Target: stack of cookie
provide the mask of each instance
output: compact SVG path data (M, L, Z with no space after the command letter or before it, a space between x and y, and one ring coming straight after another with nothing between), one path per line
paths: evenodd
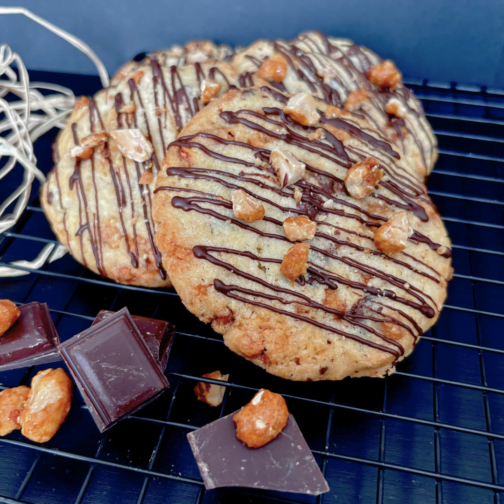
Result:
M55 145L55 166L42 190L42 204L57 236L77 260L95 272L121 283L157 287L173 284L187 308L222 334L227 347L276 375L295 380L341 379L346 376L382 376L393 371L397 362L412 351L419 337L436 321L446 296L446 285L452 274L450 240L423 183L437 161L437 143L417 98L401 83L401 75L393 63L350 41L308 31L292 41L262 41L236 51L204 41L152 54L140 62L127 63L113 78L112 85L91 98L81 98Z

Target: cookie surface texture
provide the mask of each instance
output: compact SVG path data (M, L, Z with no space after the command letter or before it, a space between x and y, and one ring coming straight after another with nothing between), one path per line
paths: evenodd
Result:
M181 49L179 53L173 49L151 55L139 63L133 62L119 70L110 87L99 92L92 98L82 98L77 103L67 125L60 133L54 146L54 167L42 189L41 202L46 215L58 239L67 246L74 258L96 273L120 283L151 287L170 286L170 281L161 261L161 257L154 240L154 226L151 209L154 186L160 163L166 153L166 148L184 126L203 106L201 91L203 81L212 82L213 97L223 93L232 85L238 85L238 74L230 64L206 58L198 46L196 53ZM187 61L195 54L199 55L193 63ZM183 62L178 67L174 62ZM205 47L209 51L215 46Z
M282 92L294 93L309 92L333 105L340 107L346 106L363 116L403 153L410 161L418 178L422 181L432 170L438 156L437 141L425 116L421 103L407 87L402 84L400 73L396 74L400 80L390 88L390 82L377 80L368 76L368 70L383 63L382 59L372 51L347 39L329 37L317 31L302 33L289 42L282 40L259 40L234 56L233 63L240 74L254 74L260 70L265 61L282 61L286 68L285 76L281 82L271 81L270 85Z
M246 90L231 90L211 103L186 125L161 164L154 196L153 215L156 226L156 240L166 269L186 308L223 335L225 344L233 351L275 375L296 381L337 380L349 376L383 376L394 371L396 363L412 352L420 335L436 322L446 296L446 286L452 272L450 242L441 219L422 184L416 177L414 165L366 119L317 100L316 108L321 119L312 126L302 126L286 113L289 96L265 86ZM360 200L350 196L344 184L348 169L370 156L376 161L369 165L384 172L372 193ZM410 227L404 237L405 249L389 255L380 252L374 244L374 233L400 211L402 219L394 218ZM304 260L308 254L307 262L289 267L282 263L290 258ZM254 213L254 218L246 219L248 210ZM256 210L263 205L264 216Z

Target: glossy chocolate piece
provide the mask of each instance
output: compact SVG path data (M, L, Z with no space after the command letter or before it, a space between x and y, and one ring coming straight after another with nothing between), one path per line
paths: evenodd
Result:
M330 491L329 487L302 434L293 416L290 414L286 426L276 439L257 449L249 448L236 438L236 428L233 418L233 413L188 434L188 439L206 488L210 489L222 487L242 487L317 495Z
M61 359L58 349L59 338L52 320L46 303L32 302L19 307L21 312L20 316L14 324L0 339L0 371L53 362Z
M123 417L136 411L159 395L169 385L166 378L155 361L127 309L125 308L60 345L59 349L98 427L102 432L113 425Z
M150 352L157 362L163 372L166 368L173 341L175 327L171 324L165 321L135 315L131 315ZM112 316L115 312L103 310L99 312L92 325L94 325Z

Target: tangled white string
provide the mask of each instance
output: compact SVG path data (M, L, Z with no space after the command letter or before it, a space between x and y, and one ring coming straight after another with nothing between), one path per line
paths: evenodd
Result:
M12 171L12 176L16 175L15 170L24 169L23 180L16 188L0 205L0 235L5 232L17 223L27 204L34 179L45 182L45 175L36 167L37 162L33 149L33 142L42 135L54 127L63 127L75 103L75 96L70 89L50 83L30 82L27 70L20 56L4 43L0 49L0 180L5 179ZM81 40L24 8L14 7L0 7L0 14L22 14L51 31L68 42L88 56L95 65L104 88L109 85L109 77L103 64L95 53ZM33 261L13 261L12 265L29 269L37 269L43 266L47 261L51 262L63 256L67 251L63 245L47 244ZM0 277L10 277L28 274L28 271L5 267L0 267Z

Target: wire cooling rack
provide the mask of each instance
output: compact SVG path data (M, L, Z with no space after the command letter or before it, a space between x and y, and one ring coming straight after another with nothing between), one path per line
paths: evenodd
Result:
M100 436L77 391L71 412L57 435L43 446L32 443L16 432L0 440L0 501L40 503L225 503L287 502L330 503L501 503L504 491L504 91L476 87L421 81L407 82L421 99L439 138L441 157L428 184L453 241L455 276L450 285L448 301L435 328L426 334L411 357L399 365L397 373L385 380L357 379L334 383L292 383L271 376L225 349L220 337L185 310L174 291L119 286L94 275L67 256L24 277L0 280L0 295L21 303L36 301L48 302L62 341L88 327L99 309L117 310L126 305L133 314L166 318L177 325L176 337L167 372L172 388L155 402ZM291 494L235 489L205 490L186 439L186 433L239 408L262 386L284 395L330 485L332 491L316 498ZM18 258L32 259L43 244L55 242L35 196L17 226L0 237L0 267ZM211 408L195 399L192 389L201 374L218 369L231 375L221 408ZM39 80L62 83L80 93L91 93L98 88L98 79L58 74L40 74ZM40 367L0 373L3 388L26 384ZM49 133L36 145L40 168L46 173L51 166L50 145L55 133ZM0 186L0 194L17 181L11 180Z

